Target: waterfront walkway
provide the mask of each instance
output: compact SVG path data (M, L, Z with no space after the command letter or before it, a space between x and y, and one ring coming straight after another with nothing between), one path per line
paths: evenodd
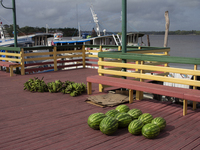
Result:
M59 93L32 93L23 90L23 84L31 78L35 77L44 78L45 82L51 82L57 80L65 81L67 80L86 83L86 77L88 76L97 74L97 70L93 69L78 69L76 70L70 70L37 74L23 76L19 75L12 77L7 73L0 71L0 150L18 150L39 149L50 150L61 149L66 150L77 149L118 149L122 150L139 149L171 149L175 150L182 149L188 150L189 149L200 149L200 108L193 112L189 106L188 111L188 115L182 117L182 107L183 106L166 102L159 102L155 100L145 99L141 101L135 101L131 104L127 104L131 109L136 108L141 109L143 113L149 113L156 117L160 116L166 119L167 123L165 130L161 132L159 136L155 139L147 139L142 136L135 136L130 134L127 129L119 129L114 135L110 136L104 135L98 130L94 130L88 127L87 123L87 119L90 114L98 112L102 112L105 113L112 108L102 108L89 104L85 102L88 96L86 93L77 97L73 97ZM93 93L98 94L98 85L93 83Z

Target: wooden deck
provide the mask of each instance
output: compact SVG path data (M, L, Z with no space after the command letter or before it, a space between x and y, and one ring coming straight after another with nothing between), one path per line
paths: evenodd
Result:
M61 149L65 150L78 149L118 149L122 150L139 149L171 149L175 150L182 149L188 150L193 149L200 150L200 108L193 112L189 106L188 116L182 117L182 107L183 106L166 102L165 103L154 100L145 99L141 101L136 101L132 104L127 104L131 109L136 108L141 109L143 113L150 113L155 117L160 116L165 118L167 122L167 126L156 139L146 139L142 136L134 136L129 133L127 129L119 129L113 136L107 136L103 134L98 130L94 130L88 127L87 123L87 119L90 114L97 112L102 112L104 113L113 108L101 108L84 102L88 95L86 94L76 97L72 97L59 93L32 93L23 90L23 84L29 79L35 77L43 78L47 82L58 80L64 81L69 80L77 82L82 82L86 83L86 77L90 75L96 75L98 70L92 69L80 69L76 70L52 72L38 74L21 76L19 75L12 77L7 73L0 71L0 150L19 150L39 149L50 150ZM93 84L94 93L98 93L98 84Z

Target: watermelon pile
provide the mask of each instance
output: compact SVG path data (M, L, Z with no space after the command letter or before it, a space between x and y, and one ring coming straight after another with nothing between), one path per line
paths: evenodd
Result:
M131 111L127 105L120 105L113 109L108 111L104 114L105 113L95 113L90 115L87 122L89 127L95 130L100 130L103 134L110 135L114 134L117 130L119 128L127 128L130 133L134 135L138 135L142 134L144 137L149 139L157 137L162 130L166 127L166 122L164 118L160 117L153 118L152 114L146 113L142 113L142 111L138 109L131 109Z

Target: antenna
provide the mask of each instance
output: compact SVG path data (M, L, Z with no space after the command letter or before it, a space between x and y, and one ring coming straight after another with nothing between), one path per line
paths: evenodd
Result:
M97 35L100 36L100 27L99 26L97 14L96 15L93 9L93 5L91 5L90 8L93 18L93 19L96 24Z

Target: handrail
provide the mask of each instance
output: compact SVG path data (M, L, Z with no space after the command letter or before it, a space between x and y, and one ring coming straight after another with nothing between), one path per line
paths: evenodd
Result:
M182 57L166 56L149 55L141 54L137 54L129 53L123 54L116 52L99 52L98 55L98 57L102 57L119 59L126 59L142 61L153 61L169 63L187 64L200 65L200 58L196 58Z

